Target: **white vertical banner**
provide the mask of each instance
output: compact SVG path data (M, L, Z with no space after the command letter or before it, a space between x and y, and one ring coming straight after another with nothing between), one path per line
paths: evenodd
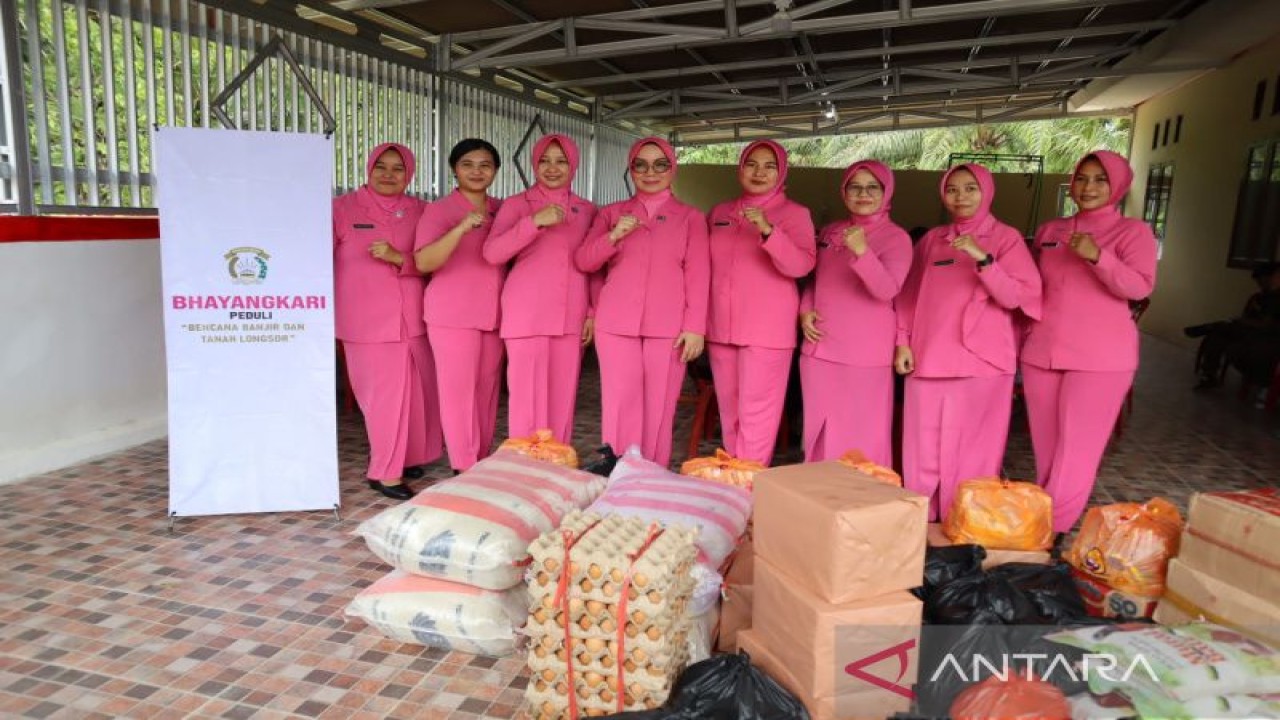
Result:
M322 509L338 506L331 204L334 154L331 139L311 134L166 127L153 134L162 257L168 388L170 514L179 516Z

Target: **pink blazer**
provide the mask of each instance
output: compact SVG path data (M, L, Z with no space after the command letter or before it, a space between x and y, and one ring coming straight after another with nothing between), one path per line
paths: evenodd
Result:
M607 272L597 306L596 329L625 336L674 338L682 331L705 335L710 276L710 265L706 220L700 211L672 197L658 208L652 218L648 216L642 203L634 198L607 205L597 216L586 239L576 252L576 264L582 272L594 273L607 265ZM611 229L623 214L632 214L643 223L615 245L607 239Z
M802 342L802 353L820 359L852 366L874 367L892 365L896 333L894 299L901 290L912 263L912 247L908 233L887 219L867 228L868 251L860 258L844 245L843 233L852 223L846 220L827 225L819 235L815 278L802 293L800 313L816 309L822 319L818 327L824 334L820 342Z
M897 303L898 343L912 348L915 365L914 376L929 378L986 377L1015 372L1018 340L1016 309L1032 319L1040 316L1041 278L1024 240L1015 229L989 217L972 233L978 244L994 256L994 263L979 272L975 261L967 253L949 247L956 234L951 224L931 229L917 244L910 272Z
M483 244L483 258L491 264L502 265L514 260L502 290L500 336L507 338L579 334L589 313L590 301L589 278L574 265L574 253L586 235L596 212L595 205L575 195L571 196L565 220L561 223L541 230L534 225L533 215L539 210L527 196L527 191L506 199L497 213L492 229Z
M488 331L497 330L499 323L499 298L507 268L485 262L481 249L501 204L500 200L488 198L487 223L478 228L464 233L457 246L446 262L432 273L425 291L424 310L426 324L444 327L474 329ZM460 222L473 208L470 201L456 190L426 207L417 226L415 250L434 243Z
M711 300L708 318L707 340L720 343L786 349L795 347L799 298L796 280L811 272L815 264L816 246L813 223L808 209L779 193L762 206L774 230L765 240L755 226L740 215L739 201L729 201L715 206L710 213Z
M354 342L392 342L424 334L423 309L424 282L413 261L414 230L426 204L420 201L414 202L402 218L393 218L377 208L365 203L357 191L336 198L333 202L335 307L335 331L338 339ZM406 257L401 268L372 257L368 251L369 245L380 240L387 241Z
M1131 317L1128 301L1146 298L1154 287L1157 245L1148 224L1136 219L1115 217L1103 227L1090 230L1101 251L1096 265L1082 259L1069 247L1068 242L1075 228L1075 218L1054 219L1042 225L1037 233L1035 245L1044 285L1044 307L1042 319L1032 324L1022 352L1026 363L1042 368L1097 371L1124 371L1136 369L1138 364L1138 330Z

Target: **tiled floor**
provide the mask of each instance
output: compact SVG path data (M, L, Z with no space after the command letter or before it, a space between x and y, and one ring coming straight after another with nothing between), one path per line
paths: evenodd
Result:
M172 533L166 527L166 444L161 441L0 489L0 716L75 718L134 717L509 718L515 716L525 682L520 658L492 660L394 643L341 614L348 599L387 570L351 532L356 524L389 504L363 486L364 440L356 417L345 416L341 425L342 520L322 512L181 519ZM1097 500L1142 500L1159 493L1184 503L1193 490L1245 488L1275 483L1280 473L1280 414L1268 415L1236 400L1235 390L1193 394L1189 352L1148 339L1131 419L1104 464ZM596 374L585 373L576 445L584 450L596 444L598 421ZM1008 468L1014 476L1029 477L1032 465L1023 419L1016 417ZM689 410L683 407L677 437L688 437ZM443 477L447 468L437 463L431 473Z

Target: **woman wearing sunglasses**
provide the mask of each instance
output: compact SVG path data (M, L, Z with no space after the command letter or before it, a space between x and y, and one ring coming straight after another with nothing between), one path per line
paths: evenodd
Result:
M671 190L676 164L675 150L661 138L649 137L637 141L629 152L629 172L636 191L632 198L606 206L600 212L575 257L578 269L587 274L608 268L597 305L595 339L601 374L602 440L620 451L636 445L645 457L665 467L670 461L675 407L687 364L703 352L709 285L709 261L706 222L701 212L675 198Z

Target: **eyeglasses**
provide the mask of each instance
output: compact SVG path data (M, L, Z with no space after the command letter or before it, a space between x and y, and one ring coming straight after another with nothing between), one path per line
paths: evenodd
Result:
M634 173L643 175L651 171L657 174L663 174L671 170L672 166L670 162L663 160L658 160L651 164L643 160L635 160L631 165L631 169Z
M871 185L865 186L849 184L845 189L847 194L855 196L865 195L872 197L877 196L883 193L883 188L878 185Z

